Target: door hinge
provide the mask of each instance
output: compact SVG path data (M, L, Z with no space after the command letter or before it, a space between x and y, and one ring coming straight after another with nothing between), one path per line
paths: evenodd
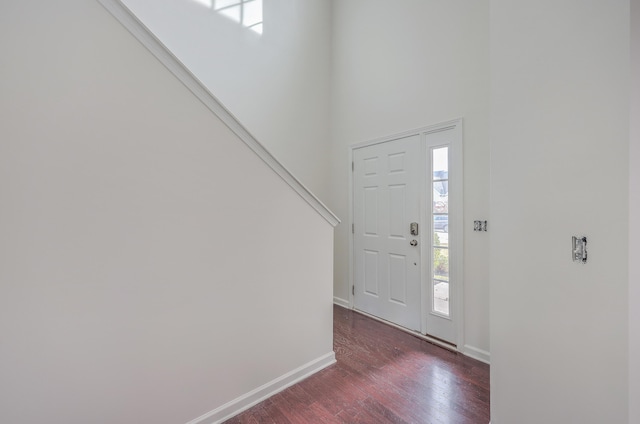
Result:
M352 162L352 173L355 169L355 165L353 161Z
M355 295L355 287L356 286L352 285L352 295Z

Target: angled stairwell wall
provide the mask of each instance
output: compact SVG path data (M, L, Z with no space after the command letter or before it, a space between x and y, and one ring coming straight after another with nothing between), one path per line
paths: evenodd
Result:
M330 145L331 19L331 2L326 0L253 0L249 1L231 0L120 0L176 56L272 153L324 202L330 201ZM247 27L258 22L259 27Z
M96 1L64 0L57 2L5 2L0 5L0 42L2 77L0 81L0 353L0 423L213 423L332 362L332 274L333 216L237 124L212 114L212 104L188 89Z

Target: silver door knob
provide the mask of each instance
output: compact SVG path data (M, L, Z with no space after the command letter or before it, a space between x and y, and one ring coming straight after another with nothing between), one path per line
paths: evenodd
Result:
M416 247L418 243L417 240L413 239L415 240L411 240L410 245L415 247L415 245Z

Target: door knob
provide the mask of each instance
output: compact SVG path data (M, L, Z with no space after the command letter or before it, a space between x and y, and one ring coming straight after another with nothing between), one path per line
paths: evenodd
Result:
M415 240L411 240L410 245L415 247L415 245L416 247L418 243L417 240L413 239Z

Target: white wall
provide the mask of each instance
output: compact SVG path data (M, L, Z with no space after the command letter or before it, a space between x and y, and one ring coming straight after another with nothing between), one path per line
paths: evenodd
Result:
M184 423L316 359L332 354L332 227L242 143L95 1L67 0L55 2L0 2L0 197L0 423Z
M264 0L263 5L264 32L261 36L202 4L208 0L123 0L136 15L209 89L267 149L323 201L328 198L329 136L330 2L323 0Z
M333 130L332 169L332 197L329 205L344 221L336 228L335 248L334 294L339 302L348 301L350 288L348 238L349 221L348 200L349 145L360 142L460 117L464 118L465 247L464 252L465 327L466 345L489 352L489 319L488 234L472 232L474 219L489 219L489 1L456 0L443 2L416 0L406 0L399 4L378 0L341 0L333 4L333 57L332 114Z
M629 103L629 1L569 0L565 1L491 0L491 351L492 355L491 384L492 424L531 423L627 423L628 407L627 377L628 351L627 250ZM587 235L590 255L586 266L571 262L571 235Z
M629 189L630 203L629 214L630 218L629 241L629 340L630 347L629 352L630 367L629 380L630 384L629 391L629 423L635 423L640 422L640 403L636 401L640 398L640 261L640 218L640 167L640 0L631 0L631 17L631 91L630 174L630 185Z

